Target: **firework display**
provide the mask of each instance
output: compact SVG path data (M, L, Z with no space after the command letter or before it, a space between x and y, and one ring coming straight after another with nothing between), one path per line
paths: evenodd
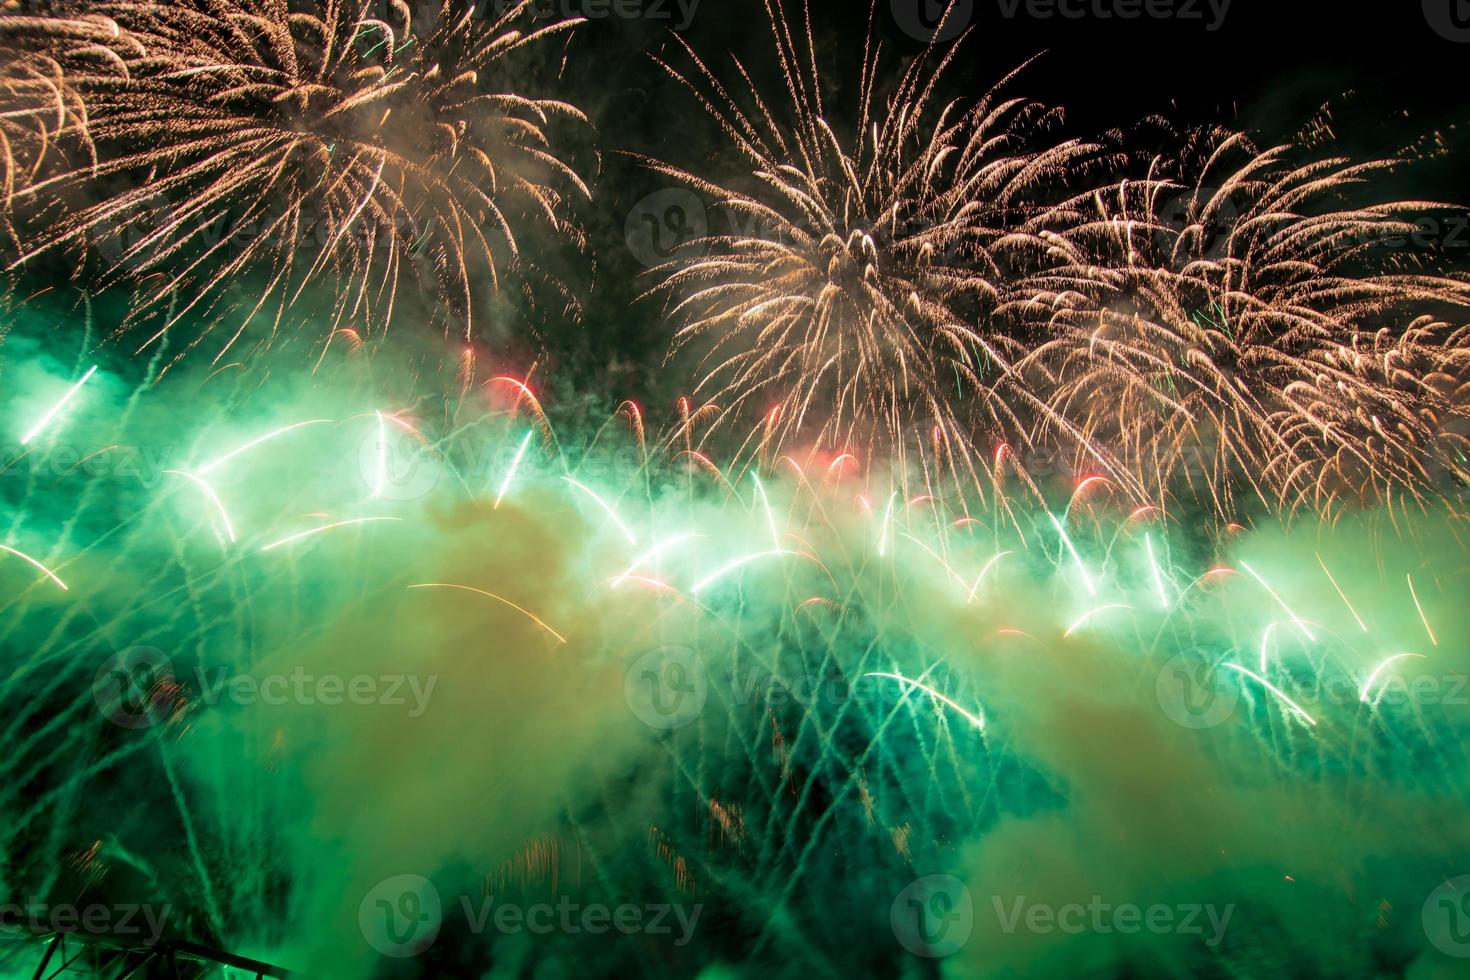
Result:
M957 479L987 480L972 451L978 432L1011 445L1047 444L1072 453L1079 468L1101 467L1148 500L1182 487L1228 514L1242 489L1279 509L1329 511L1337 500L1422 494L1442 474L1462 485L1466 370L1463 323L1470 286L1464 276L1410 266L1383 243L1414 231L1413 217L1438 206L1421 200L1351 204L1352 195L1393 161L1357 162L1293 146L1257 149L1246 135L1218 129L1181 136L1177 156L1154 156L1137 174L1121 173L1103 147L1046 135L1060 112L997 88L970 106L939 100L943 72L960 41L933 65L913 61L894 92L877 106L878 51L865 58L852 147L826 121L811 34L805 42L775 0L769 10L786 85L781 102L752 90L746 108L691 51L701 85L686 80L750 166L741 190L670 167L661 171L713 197L744 231L702 241L707 250L656 270L686 323L680 338L715 337L702 386L714 389L732 414L754 398L777 402L766 435L777 446L804 435L838 448L851 444L917 452Z
M263 312L274 328L306 289L327 293L331 301L315 310L321 334L347 323L387 329L403 282L431 282L453 313L439 316L471 336L482 284L494 290L518 251L516 225L535 217L561 228L564 195L588 190L550 141L556 119L585 120L574 106L496 88L504 63L576 25L574 20L521 31L524 2L491 21L471 15L445 0L428 23L402 0L383 6L363 0L321 4L312 12L294 11L287 1L226 3L78 3L71 18L18 18L12 27L86 108L67 120L59 93L57 137L89 144L91 156L10 193L12 205L38 209L40 233L27 242L12 266L67 246L91 246L104 256L99 281L128 280L143 311L165 303L168 313L136 349L143 350L182 321L247 323ZM26 96L47 83L39 68L27 68L10 86ZM101 186L116 191L81 208L73 200ZM207 356L222 358L243 330L235 328ZM256 298L241 310L231 288L243 285Z
M1055 105L1019 94L1031 65L978 94L957 80L971 37L959 28L913 55L887 50L873 4L853 74L839 78L812 9L763 0L770 63L724 55L672 33L650 69L720 137L704 168L625 145L559 81L581 18L534 6L362 0L63 1L32 10L0 4L0 247L9 276L0 314L0 768L0 976L440 976L1450 977L1470 955L1470 623L1466 612L1470 276L1440 250L1399 247L1424 220L1456 206L1391 190L1439 152L1433 138L1388 155L1350 153L1324 111L1288 139L1162 120L1080 139ZM598 255L591 139L715 215L629 286L665 360L656 385L629 391L572 372L573 354L488 321L540 297L578 322L587 291L556 277L561 248Z

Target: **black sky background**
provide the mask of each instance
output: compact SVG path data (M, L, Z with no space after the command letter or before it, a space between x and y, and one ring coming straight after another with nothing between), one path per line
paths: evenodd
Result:
M1330 102L1340 147L1359 156L1390 154L1426 133L1440 132L1454 153L1415 168L1411 186L1392 188L1400 196L1461 202L1470 200L1465 121L1470 120L1470 45L1444 38L1431 24L1423 3L1456 3L1464 0L1396 0L1363 5L1273 0L1233 0L1217 30L1207 0L1197 0L1198 19L1036 18L1022 5L1008 18L1000 0L972 0L964 53L947 75L945 96L977 98L1014 67L1041 54L1009 91L1065 107L1067 134L1090 139L1158 113L1183 123L1222 121L1274 139L1285 139ZM580 280L585 312L581 325L542 323L542 334L560 371L582 388L591 375L614 405L620 397L667 398L658 377L671 330L657 303L636 301L646 282L623 237L628 214L645 195L670 185L618 151L653 155L710 176L729 176L734 155L689 94L652 62L651 54L689 65L671 36L682 15L673 0L622 0L643 12L638 18L608 14L609 0L541 0L543 12L591 15L569 45L561 90L593 118L601 161L585 223L591 245L580 259L568 258L554 274ZM762 0L700 0L683 36L723 78L738 55L772 97L781 91ZM869 18L869 0L810 0L829 117L839 129L853 105ZM903 28L904 4L930 0L878 0L873 26L892 72L927 48ZM800 16L799 0L786 0L790 14Z

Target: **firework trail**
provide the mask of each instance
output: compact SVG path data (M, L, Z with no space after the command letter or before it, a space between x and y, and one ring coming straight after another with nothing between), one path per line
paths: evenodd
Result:
M1058 111L994 89L972 106L940 100L937 85L965 37L939 55L915 59L879 106L880 52L872 41L864 55L856 114L841 131L826 115L809 24L796 25L778 0L766 6L786 88L765 96L737 62L743 92L734 95L692 50L693 76L668 70L695 93L738 151L747 173L722 184L654 160L650 167L697 190L739 230L698 240L653 273L688 345L705 338L699 385L721 401L722 420L764 413L749 440L763 449L806 441L836 454L860 445L887 457L917 451L927 474L961 477L983 490L999 476L981 463L994 445L1063 453L1074 472L1104 471L1143 503L1184 495L1205 501L1225 520L1248 506L1239 491L1278 510L1328 512L1341 502L1407 500L1422 504L1440 488L1465 484L1470 281L1397 249L1419 216L1448 206L1428 201L1352 202L1401 161L1354 162L1305 144L1257 149L1245 135L1215 128L1169 135L1174 148L1134 165L1131 153L1049 136Z
M74 145L84 156L90 148L85 125L85 106L64 73L63 62L84 57L110 35L103 29L81 20L51 21L17 16L0 4L0 105L0 228L16 251L21 247L11 215L16 192L36 181L48 167L61 166L63 143ZM48 43L36 43L37 30L45 26L41 34ZM60 134L70 134L66 141L58 141Z
M1466 629L1451 596L1465 563L1457 517L1401 519L1406 541L1374 523L1314 529L1310 548L1272 528L1222 536L1126 503L1122 490L1098 479L997 522L965 515L959 498L901 496L902 474L873 466L807 474L786 463L741 481L734 455L695 466L677 445L660 454L621 447L598 426L533 437L549 421L532 386L472 374L473 397L441 418L416 418L412 406L443 403L415 371L390 374L389 388L343 347L329 356L330 390L290 385L291 351L268 354L236 374L187 364L159 383L161 365L103 365L6 470L4 582L6 836L10 883L46 895L75 889L175 905L182 935L336 975L372 975L376 961L356 932L358 903L375 882L406 869L507 902L570 894L598 902L651 893L731 924L674 949L561 935L537 938L537 957L590 959L612 971L684 976L715 960L836 973L858 961L905 964L886 919L893 896L918 874L963 873L975 889L1045 889L1048 878L955 847L1002 848L1019 826L1044 835L1026 854L1067 853L1105 804L1131 829L1144 792L1163 816L1146 831L1148 862L1164 850L1225 875L1242 853L1282 874L1330 880L1347 850L1404 855L1401 865L1359 872L1354 893L1407 906L1461 840L1465 727L1452 705L1404 699L1411 683L1453 676L1464 660L1446 639ZM403 720L383 706L235 702L218 694L218 676L271 677L293 672L428 672L440 681L421 715ZM684 649L703 695L698 712L672 726L637 697L651 653ZM155 481L120 468L57 471L52 454L165 443L179 447ZM1141 849L1115 843L1096 887L1121 900L1144 894L1128 864ZM121 652L142 648L166 659L130 676L132 698L105 697ZM76 382L66 376L20 405L24 423L45 416ZM1268 893L1242 880L1254 926L1279 919ZM1342 925L1329 956L1361 957L1372 940ZM1248 975L1251 947L1212 953L1225 971ZM1128 776L1098 785L1112 752L1126 756ZM439 377L453 391L463 382L457 352ZM1006 962L1014 947L998 938L974 945ZM224 408L197 412L201 379ZM1347 638L1329 627L1359 616Z
M1340 503L1422 501L1467 482L1465 434L1470 409L1470 337L1465 326L1470 279L1440 272L1402 247L1421 216L1448 207L1423 200L1354 204L1403 161L1381 160L1360 163L1291 144L1259 149L1242 133L1210 128L1174 140L1188 144L1182 151L1150 160L1146 175L1098 192L1064 217L1053 253L1064 260L1028 280L1030 294L1010 306L1041 340L1016 369L1046 377L1048 402L1158 499L1187 492L1225 514L1239 511L1241 491L1281 511L1331 512Z
M776 96L763 95L742 64L736 63L745 98L731 94L714 70L686 47L696 72L688 76L665 64L716 120L749 170L739 183L721 184L652 160L650 167L705 194L738 231L689 243L696 257L676 259L652 272L682 322L679 344L711 338L699 385L723 400L721 422L736 419L750 401L769 412L760 440L773 454L802 439L813 439L838 453L857 447L882 456L915 455L933 469L970 483L982 479L973 455L984 434L1001 441L1024 437L1031 415L1048 407L1007 380L1027 345L991 317L999 301L1013 292L1012 270L1027 252L1045 250L1045 240L1026 225L1049 209L1045 194L1088 168L1098 149L1082 142L1049 140L1060 111L995 89L972 105L942 101L938 87L961 42L908 65L892 94L881 96L881 46L871 40L864 56L855 116L841 132L827 119L809 22L795 26L778 0L766 5L785 88Z
M784 86L773 99L739 65L740 98L692 50L686 83L731 139L746 171L729 185L650 161L740 219L656 273L690 344L709 342L704 402L649 409L623 401L604 422L559 423L545 378L440 346L357 356L386 324L415 253L429 255L430 294L470 310L475 273L504 274L522 209L565 227L552 120L575 109L490 93L478 69L553 33L447 16L425 30L400 3L381 21L363 3L194 0L184 4L102 3L70 18L0 18L13 59L3 69L8 210L33 265L125 231L110 274L139 294L132 325L168 307L145 359L98 351L90 311L43 294L5 311L0 474L0 850L4 897L168 905L173 933L330 976L485 973L518 964L617 975L908 975L918 969L892 916L917 877L960 875L977 903L1215 900L1241 910L1228 942L1203 949L1178 937L1015 936L978 908L978 936L942 968L958 975L1034 975L1061 960L1072 972L1261 976L1263 961L1356 976L1366 963L1437 967L1416 911L1469 853L1465 689L1464 514L1438 481L1455 483L1464 392L1463 280L1383 252L1430 203L1353 204L1353 195L1390 165L1318 157L1316 144L1260 150L1239 134L1203 130L1131 174L1131 155L1053 137L1057 110L993 91L976 104L943 102L937 91L959 48L935 49L886 88L871 44L848 128L827 119L810 24L767 4ZM448 918L472 892L502 901L691 902L707 923L687 945L641 936L444 931L431 956L387 965L362 917L378 885L408 872L434 881ZM315 358L263 344L242 360L176 359L233 316L271 315L321 294L328 310ZM340 689L397 677L418 700L342 704ZM337 700L259 696L297 675L339 681ZM1028 473L1025 446L1062 448L1077 477ZM217 222L267 228L236 253L206 237ZM1325 513L1301 526L1242 513L1253 496L1273 509ZM303 258L291 242L318 221L329 241ZM81 342L59 355L53 323L76 321Z
M423 10L399 1L324 0L303 11L283 0L190 0L180 3L120 1L78 5L74 18L0 18L0 29L25 36L52 70L51 85L66 85L85 105L85 118L65 118L51 139L89 140L97 157L12 191L13 207L28 209L35 229L11 269L58 250L96 251L105 258L102 284L123 283L137 292L133 321L164 308L139 347L144 350L181 322L227 325L208 356L218 361L259 314L273 333L303 295L330 297L315 321L323 337L340 326L386 330L406 281L423 287L436 317L472 336L478 289L497 289L519 257L519 239L533 221L575 238L565 214L568 193L585 196L588 190L555 145L561 121L586 122L576 107L498 87L519 57L574 28L575 19L525 29L527 2L488 18L449 0ZM9 83L7 102L48 82Z

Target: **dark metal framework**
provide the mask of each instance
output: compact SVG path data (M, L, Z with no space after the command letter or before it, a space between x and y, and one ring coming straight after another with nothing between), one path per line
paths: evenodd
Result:
M57 978L96 978L100 980L199 980L223 975L227 967L246 977L265 978L286 978L292 976L286 970L269 964L183 940L165 939L149 944L125 941L109 937L68 932L56 932L48 934L9 934L14 946L0 954L0 967L16 965L17 958L39 956L32 980L53 980Z

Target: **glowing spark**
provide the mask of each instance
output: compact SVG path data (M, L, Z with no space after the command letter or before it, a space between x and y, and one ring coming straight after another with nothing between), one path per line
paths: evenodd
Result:
M1316 554L1317 559L1327 577L1363 631L1368 632L1367 627L1323 561L1320 554Z
M606 514L628 540L630 544L636 546L637 540L630 530L618 516L611 506L592 490L583 484L569 476L564 476L563 479L592 498Z
M888 534L888 529L892 515L894 502L897 496L897 492L895 490L890 497L880 529L879 544L879 556L884 557L886 553Z
M1079 483L1071 497L1065 510L1062 522L1066 524L1071 511L1078 500L1092 484L1100 482L1105 483L1111 482L1104 477L1094 475L1084 479Z
M511 484L521 461L529 445L534 433L528 430L512 460L511 464L499 489L493 509L497 509Z
M567 643L566 638L537 616L521 606L503 597L481 589L461 585L445 583L425 583L407 586L408 589L444 588L470 592L493 599L520 612L563 644Z
M1279 688L1272 684L1264 678L1244 667L1231 663L1224 663L1222 666L1235 670L1252 678L1265 687L1290 708L1310 726L1316 726L1317 722L1306 711Z
M670 584L650 577L638 575L632 575L627 577L625 581L650 588L657 591L671 593L682 600L682 594Z
M264 552L337 528L385 521L399 521L401 518L387 517L366 517L331 523L296 534L272 543L259 549Z
M879 672L872 672L862 676L887 678L894 680L911 686L927 694L932 698L948 706L967 720L979 731L984 731L985 722L982 716L969 712L954 701L925 684L898 674Z
M642 565L671 547L686 540L703 538L704 535L696 533L685 533L660 541L639 557L621 574L612 581L611 586L616 587Z
M376 498L381 496L386 482L387 470L387 438L386 425L382 412L375 412L378 423L378 450L376 468L372 496Z
M856 457L849 453L843 453L834 459L827 468L827 474L831 475L835 469L839 477L842 475L842 468L846 462L857 463Z
M729 573L745 565L764 558L783 555L793 554L793 552L778 549L749 555L733 560L720 568L693 586L690 590L690 594L697 594L707 586Z
M94 364L80 379L72 385L56 404L52 406L21 440L21 445L27 445L46 427L71 400L90 377L98 370Z
M1048 516L1057 531L1062 542L1072 557L1078 572L1089 594L1096 596L1096 589L1081 558L1062 524L1053 515L1048 512Z
M253 448L287 433L303 427L319 424L325 424L331 421L326 419L315 419L292 424L263 435L243 445L212 462L198 468L196 472L200 474L205 474Z
M958 582L961 589L967 588L964 580L944 558L917 538L903 532L899 532L901 536L917 545L932 557Z
M1266 580L1247 563L1241 560L1240 564L1275 600L1287 614L1292 621L1303 633L1309 640L1315 642L1315 637L1305 624L1266 581Z
M973 600L977 592L985 577L992 567L1002 558L1013 553L1008 550L997 552L984 566L975 580L974 584L969 591L969 595L967 599L967 604Z
M341 320L361 315L386 332L397 292L420 277L410 256L434 255L435 307L450 306L469 336L475 336L473 282L482 275L498 286L523 230L509 222L530 207L560 226L563 200L590 192L560 152L551 117L586 118L568 104L487 89L490 75L508 69L525 49L576 27L578 18L531 22L529 3L503 4L494 17L463 16L463 1L435 0L445 16L426 24L396 13L408 7L359 2L296 4L242 0L167 2L124 0L107 6L107 35L98 27L91 50L107 54L88 64L72 59L66 33L52 30L45 63L57 66L56 109L70 116L72 97L106 88L109 96L88 102L79 122L118 135L121 153L46 169L65 199L87 188L88 201L55 216L14 263L22 264L133 226L148 233L122 236L104 274L127 280L136 311L166 305L170 316L139 349L182 331L189 311L210 309L250 281L257 313L272 312L271 335L303 294L331 294L324 307L336 311L322 333L355 335ZM9 98L0 118L5 205L37 187L15 187L13 118L22 113ZM134 166L149 173L147 187L99 179ZM15 73L7 24L6 88ZM50 136L71 130L68 120L45 127ZM303 226L313 228L313 246L303 250ZM450 134L448 139L419 138L432 130ZM226 351L244 335L243 327L223 345ZM381 33L369 45L358 40L374 29ZM214 243L235 240L227 257ZM182 338L191 350L205 334ZM201 242L207 228L221 236Z
M1153 577L1162 607L1168 609L1169 603L1159 564L1156 559L1151 539L1151 534L1145 534L1145 540L1148 557L1152 568Z
M233 543L237 540L233 527L226 510L221 500L211 486L200 477L186 471L178 470L164 470L167 473L181 476L195 483L214 505L218 513L229 541Z
M47 576L63 591L68 591L68 586L52 571L40 562L30 556L10 547L0 544L0 550L16 556L27 562Z
M1094 616L1106 611L1119 609L1130 610L1134 607L1124 604L1107 604L1092 609L1085 613L1065 631L1064 636L1069 636Z
M1411 574L1406 576L1410 592L1419 615L1433 646L1437 646L1437 639L1426 617L1413 583Z
M1373 670L1360 689L1360 702L1368 703L1368 695L1370 690L1382 671L1391 664L1401 659L1413 657L1413 658L1426 659L1423 655L1414 653L1400 653L1389 657L1382 662Z
M1262 636L1259 654L1260 671L1263 675L1267 671L1269 641L1273 630L1278 623L1272 621L1264 630Z
M782 546L780 535L777 530L774 516L766 493L756 473L752 472L751 476L760 495L764 509L767 522L772 538L773 547L779 550Z

